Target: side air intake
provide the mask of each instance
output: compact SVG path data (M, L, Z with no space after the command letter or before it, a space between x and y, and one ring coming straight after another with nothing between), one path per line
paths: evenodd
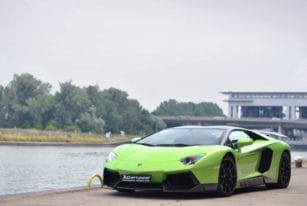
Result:
M267 148L268 149L264 149L261 154L261 157L258 171L261 173L263 173L269 170L271 165L273 152L272 150Z

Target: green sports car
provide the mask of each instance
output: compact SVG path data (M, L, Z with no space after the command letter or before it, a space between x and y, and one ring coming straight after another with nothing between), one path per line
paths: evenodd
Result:
M104 169L103 176L104 186L110 188L120 191L146 191L148 190L170 192L196 192L217 191L220 196L229 196L238 188L264 184L268 187L286 188L290 182L291 172L291 166L290 149L289 145L282 141L274 139L253 131L241 128L225 126L183 126L166 129L146 137L142 138L136 139L129 144L125 144L117 147L109 154L104 164Z

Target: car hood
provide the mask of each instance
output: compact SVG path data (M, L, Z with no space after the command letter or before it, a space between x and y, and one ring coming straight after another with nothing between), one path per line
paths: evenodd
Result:
M185 157L202 154L206 154L207 155L212 152L217 150L218 148L223 146L218 145L208 146L187 146L181 147L159 146L148 146L137 144L125 144L114 149L114 151L117 155L117 159L120 161L131 162L139 161L146 162L165 162L172 161L176 160L177 161Z

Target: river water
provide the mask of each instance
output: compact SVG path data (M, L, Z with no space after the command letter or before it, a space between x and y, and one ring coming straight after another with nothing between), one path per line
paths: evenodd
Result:
M94 173L102 173L104 159L112 149L111 147L74 147L52 146L6 146L0 145L0 196L3 195L23 193L56 189L63 189L77 187L84 187L89 177ZM307 151L295 151L291 153L293 158L298 155L300 155L307 158Z
M102 173L103 162L108 153L113 149L109 147L74 147L52 146L2 146L0 148L0 195L14 194L55 189L62 189L85 186L89 177L95 172Z

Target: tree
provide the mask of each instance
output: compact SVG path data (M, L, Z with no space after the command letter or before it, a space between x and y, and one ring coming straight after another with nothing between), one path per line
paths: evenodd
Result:
M105 112L104 120L106 121L107 129L113 132L119 132L121 129L128 133L150 133L154 130L153 126L154 124L149 112L141 107L138 101L133 99L129 99L127 93L118 89L114 88L110 88L103 91L104 102L105 108L106 114Z
M30 98L27 102L28 106L29 104L28 110L29 114L33 117L32 120L31 124L34 128L41 129L45 128L49 122L53 119L54 105L55 99L54 101L54 96L50 95L43 95L36 98Z
M97 85L83 88L73 85L71 81L60 83L60 90L54 95L50 94L51 85L35 78L30 74L23 74L19 75L15 75L12 81L6 87L0 86L0 127L12 127L46 129L50 130L63 129L69 131L77 131L99 133L103 133L105 129L117 133L123 130L128 133L150 133L163 125L141 106L137 100L129 99L127 92L114 88L110 88L102 91Z
M106 108L104 94L97 85L93 86L88 86L86 89L86 93L87 91L88 98L90 102L90 105L95 107L95 113L98 118L101 118L106 115Z
M32 110L34 102L33 99L42 99L50 94L51 85L47 83L44 83L36 78L30 74L26 73L19 75L14 75L14 77L7 87L2 88L2 92L0 114L0 121L4 127L13 127L30 128L37 127L41 128L43 124L35 125L35 119L41 114L35 111L37 110ZM46 108L47 110L50 108Z
M154 132L156 132L166 128L167 125L166 125L164 121L159 118L155 116L152 116L152 118L154 125L153 124L154 128Z
M90 103L86 90L81 88L74 85L69 81L69 82L60 83L60 91L55 94L55 121L63 128L73 126L75 126L77 122L76 121L80 116L82 114L88 112L90 105Z
M88 132L99 133L103 133L104 131L105 123L103 119L101 118L97 118L96 115L96 110L94 106L91 106L88 112L80 114L80 118L76 120L77 123L82 132Z
M158 116L176 116L180 115L193 116L225 116L222 110L217 104L209 102L202 102L197 104L192 102L178 102L173 99L171 99L163 102L151 113Z

